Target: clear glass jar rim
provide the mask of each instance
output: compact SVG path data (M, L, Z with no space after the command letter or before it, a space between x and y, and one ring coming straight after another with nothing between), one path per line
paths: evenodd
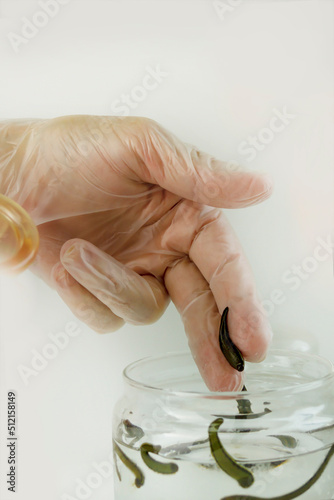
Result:
M317 361L327 368L327 373L323 377L310 381L302 382L297 385L289 385L273 389L250 391L229 391L221 392L199 391L195 391L173 390L144 383L130 376L130 372L137 368L159 360L175 357L187 356L193 360L190 351L172 351L159 355L147 356L131 363L124 368L123 373L123 377L126 383L135 388L163 394L163 393L180 397L190 397L194 398L198 397L213 398L234 398L239 397L260 396L274 394L278 394L283 395L285 392L291 395L309 390L313 390L327 382L333 382L334 388L334 365L328 359L318 355L280 349L273 349L268 351L267 358L271 355L297 359ZM251 363L254 365L260 365L266 361L259 363Z

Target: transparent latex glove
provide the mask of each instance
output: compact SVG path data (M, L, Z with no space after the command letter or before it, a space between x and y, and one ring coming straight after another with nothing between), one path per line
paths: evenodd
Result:
M232 168L227 164L182 142L155 122L144 118L72 116L54 119L22 122L6 122L0 125L0 191L24 207L39 227L40 247L32 270L56 290L76 316L94 330L101 333L115 331L126 322L136 325L151 324L162 315L171 299L182 317L190 348L204 381L211 390L238 390L242 385L242 375L230 366L223 356L219 346L218 335L221 313L229 305L229 328L231 338L247 360L257 362L264 358L271 335L271 330L259 303L251 270L236 236L220 208L240 208L258 203L271 196L272 184L266 175Z

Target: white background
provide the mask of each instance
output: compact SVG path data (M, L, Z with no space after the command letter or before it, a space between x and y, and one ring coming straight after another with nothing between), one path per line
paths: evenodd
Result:
M0 118L45 117L73 114L113 114L113 103L142 82L148 67L159 67L169 75L130 113L155 119L183 139L222 159L239 161L250 168L269 171L275 179L275 192L271 199L256 207L226 212L240 238L254 271L260 294L265 302L275 334L275 345L294 346L323 354L334 362L334 334L333 269L331 256L320 262L311 259L320 239L329 240L332 228L333 164L334 5L331 0L305 1L243 1L219 17L212 0L173 1L158 0L70 1L29 40L14 51L8 33L21 34L24 18L32 20L41 7L37 1L0 1ZM17 278L1 278L0 299L1 357L1 474L0 497L5 500L76 500L75 487L94 471L93 463L109 459L111 448L111 418L113 405L122 392L122 370L128 363L146 355L188 348L182 323L172 303L160 321L149 327L125 326L116 333L100 337L74 318L57 294L27 271ZM61 332L71 320L82 331L25 386L18 373L18 365L31 366L32 349L42 350L50 340L47 334ZM18 403L18 487L16 495L7 492L3 474L7 472L6 427L6 392L16 390ZM240 143L268 126L274 110L285 108L296 117L250 162L238 150ZM107 478L87 499L113 499L113 478ZM282 275L292 276L292 266L304 266L303 277L294 291ZM268 302L275 288L281 290L282 304Z

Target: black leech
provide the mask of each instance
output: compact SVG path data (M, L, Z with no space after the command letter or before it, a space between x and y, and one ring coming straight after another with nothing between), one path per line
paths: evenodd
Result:
M240 372L244 370L244 358L239 350L231 340L229 334L227 323L227 317L229 308L227 306L222 314L219 332L219 342L220 348L222 352L226 359L233 368Z

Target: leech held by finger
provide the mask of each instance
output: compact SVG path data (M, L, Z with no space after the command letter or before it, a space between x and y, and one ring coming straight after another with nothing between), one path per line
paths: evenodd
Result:
M230 338L228 328L227 321L227 317L229 309L230 308L226 307L223 312L221 319L219 333L219 342L220 348L226 359L233 368L240 372L244 370L244 359L239 349L235 345Z

